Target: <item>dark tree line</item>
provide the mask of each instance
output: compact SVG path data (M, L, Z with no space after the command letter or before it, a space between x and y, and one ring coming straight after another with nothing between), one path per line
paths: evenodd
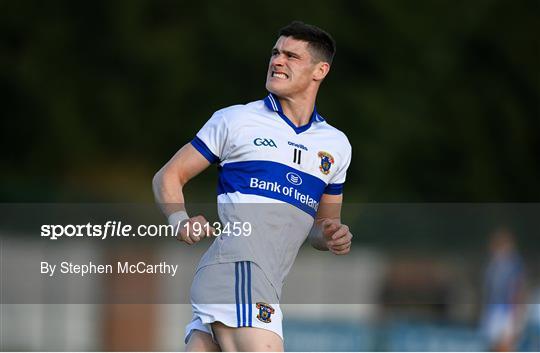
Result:
M318 109L329 122L348 133L354 152L347 188L349 201L538 201L540 197L539 36L539 5L537 1L480 0L476 1L319 1L288 3L286 7L242 1L217 3L136 0L77 2L64 1L48 2L14 1L0 3L0 95L2 102L2 197L4 201L151 200L149 178L176 150L191 139L213 111L225 106L263 98L266 66L278 29L294 18L317 24L332 33L339 45L334 67L319 96ZM203 195L216 180L212 172L193 187Z

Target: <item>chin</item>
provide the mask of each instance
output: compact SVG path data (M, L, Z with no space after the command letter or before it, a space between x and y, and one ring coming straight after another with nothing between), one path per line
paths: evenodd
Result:
M266 83L266 90L276 95L281 96L286 92L286 88L284 87L279 87L283 85L276 84L276 82L271 82L271 81Z

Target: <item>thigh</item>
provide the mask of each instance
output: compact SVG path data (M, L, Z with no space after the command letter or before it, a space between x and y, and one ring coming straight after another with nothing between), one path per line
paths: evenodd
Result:
M219 322L215 322L211 324L215 337L223 351L263 351L282 352L284 351L283 342L280 336L276 333L272 331L264 329L252 327L243 327L235 328L227 326Z
M213 340L210 334L198 330L194 330L190 336L186 346L186 352L221 352L220 348Z

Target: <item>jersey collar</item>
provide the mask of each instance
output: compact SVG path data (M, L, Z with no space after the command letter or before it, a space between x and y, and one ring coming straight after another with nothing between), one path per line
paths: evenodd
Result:
M323 122L324 120L317 112L316 107L314 107L312 114L308 123L305 125L299 127L295 126L292 122L284 113L281 105L277 96L271 93L266 97L264 98L264 102L267 108L275 112L277 112L280 117L298 134L308 130L313 122Z

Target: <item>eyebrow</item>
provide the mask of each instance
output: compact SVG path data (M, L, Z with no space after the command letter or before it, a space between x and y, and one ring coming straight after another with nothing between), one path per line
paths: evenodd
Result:
M285 53L283 54L294 56L299 58L302 56L298 53L286 50L281 50L281 51L275 47L272 49L272 53L278 52Z

